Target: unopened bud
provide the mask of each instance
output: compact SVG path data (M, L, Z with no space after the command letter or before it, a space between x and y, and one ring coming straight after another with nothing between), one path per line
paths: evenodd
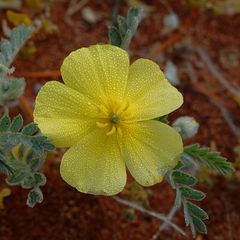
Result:
M197 134L199 128L199 124L193 117L185 116L184 117L180 117L173 123L173 127L177 130L183 139L191 138L192 137Z

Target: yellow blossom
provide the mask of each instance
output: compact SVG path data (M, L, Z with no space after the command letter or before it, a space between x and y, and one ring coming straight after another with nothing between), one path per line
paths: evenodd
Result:
M8 12L7 10L7 18L14 26L18 26L22 24L24 24L28 26L31 26L33 24L32 20L28 17L29 16L23 13L19 13L15 12L9 10Z
M88 48L82 48L73 52L65 59L61 68L61 73L65 84L55 81L50 81L43 86L36 99L36 104L34 112L34 118L42 132L58 147L69 147L62 160L60 168L61 176L67 183L76 188L81 192L94 194L113 195L121 192L126 183L126 167L139 184L146 186L150 186L161 181L163 175L177 164L177 157L181 154L183 147L181 137L174 129L167 125L151 119L168 114L181 106L183 99L181 94L165 79L164 75L157 64L147 59L139 59L130 65L127 52L117 47L110 45L95 45Z
M4 198L10 196L11 192L12 191L8 188L3 188L0 192L0 209L4 209L4 205L3 200L4 202Z

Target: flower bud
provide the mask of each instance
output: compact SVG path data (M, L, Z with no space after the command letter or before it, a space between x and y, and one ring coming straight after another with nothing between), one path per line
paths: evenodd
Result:
M192 137L197 134L199 127L199 123L192 117L186 116L182 116L184 117L179 117L173 124L173 126L179 133L183 139L191 138Z

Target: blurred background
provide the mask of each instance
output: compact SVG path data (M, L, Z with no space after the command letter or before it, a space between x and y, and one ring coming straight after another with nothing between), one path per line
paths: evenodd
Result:
M55 79L61 81L59 70L63 60L72 50L89 45L108 42L108 27L116 24L116 18L118 14L125 16L130 6L141 7L144 11L144 16L130 46L130 53L132 61L137 58L148 58L157 62L168 78L184 95L184 105L170 116L170 122L183 115L193 116L200 125L198 134L185 143L189 144L197 142L214 150L218 150L234 164L236 171L233 177L227 179L203 168L198 174L200 181L198 188L205 192L207 197L200 205L206 210L210 217L207 236L198 235L195 239L224 240L239 240L240 233L240 116L240 0L232 0L104 0L0 0L0 37L6 36L10 28L23 24L34 26L34 33L14 62L16 69L15 76L24 76L27 82L25 93L18 103L11 106L10 115L22 114L26 122L30 122L36 94L46 81ZM48 154L44 170L48 180L47 184L43 187L44 201L32 209L25 206L27 192L17 187L13 188L10 195L4 198L0 211L0 240L42 240L110 239L114 240L133 239L139 240L147 239L178 240L186 238L168 227L155 238L160 222L131 208L127 207L108 197L81 194L63 182L59 174L59 163L63 150ZM148 210L168 214L174 202L175 193L167 183L163 182L151 188L143 188L130 180L126 188L120 195L123 198L135 202ZM183 215L180 210L172 220L189 233L191 232L185 226ZM5 188L5 183L1 180L0 189Z

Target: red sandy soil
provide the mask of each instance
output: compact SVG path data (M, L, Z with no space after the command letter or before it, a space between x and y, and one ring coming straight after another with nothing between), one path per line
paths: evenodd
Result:
M43 240L47 239L62 240L89 239L114 239L119 240L132 239L136 240L151 239L158 228L160 221L138 213L135 221L128 221L123 213L124 207L111 198L88 195L79 193L62 181L58 171L59 161L48 160L45 170L48 180L47 184L43 187L44 201L33 209L28 208L25 204L27 192L19 188L13 188L11 196L5 199L5 209L0 210L0 240ZM159 1L146 1L156 9L144 19L140 26L139 31L131 45L131 52L134 58L142 56L148 57L157 41L170 47L163 49L165 56L170 57L177 65L186 60L183 56L187 52L182 43L187 39L192 38L192 45L203 47L228 80L236 87L240 88L240 67L231 65L219 60L224 59L227 51L234 51L240 62L240 47L239 43L240 35L240 15L230 16L220 16L206 15L197 10L191 13L177 1L169 1L176 13L180 16L183 28L180 38L175 36L180 32L175 32L163 37L161 36L162 20L167 11ZM80 13L75 13L67 23L63 18L69 1L60 0L53 3L51 9L51 19L59 28L59 34L50 36L45 39L35 41L37 52L26 60L19 57L15 63L16 73L25 72L54 71L58 70L63 60L72 50L100 42L107 42L107 26L111 24L111 17L113 1L90 1L89 6L99 14L101 18L97 24L90 25L83 20ZM192 85L187 74L182 75L182 84L180 89L184 95L185 101L184 106L170 116L171 120L181 115L190 115L195 117L200 124L199 134L186 144L197 142L207 146L214 142L223 155L234 161L235 157L233 148L239 143L222 116L221 111L210 101L212 94L226 104L228 109L234 116L236 125L240 123L240 110L232 96L211 74L207 68L197 68L199 56L195 55L194 66L199 82L208 90L203 92L198 85ZM208 195L201 205L209 214L211 220L207 222L209 232L207 236L203 236L202 239L215 240L240 240L240 190L239 183L232 183L219 176L213 178L214 185L210 189L200 183L199 188ZM153 195L149 198L151 210L167 214L173 203L175 195L167 183L162 183L151 188ZM55 77L26 77L27 87L25 96L30 105L33 105L35 96L34 87L36 83L43 83ZM159 235L159 239L166 240L186 239L169 228ZM182 214L178 213L174 218L174 222L190 233L185 227ZM127 7L124 3L120 10L120 14L126 14ZM30 118L23 109L15 109L14 113L20 111L28 119ZM160 54L153 53L154 58ZM175 37L179 40L171 42Z

